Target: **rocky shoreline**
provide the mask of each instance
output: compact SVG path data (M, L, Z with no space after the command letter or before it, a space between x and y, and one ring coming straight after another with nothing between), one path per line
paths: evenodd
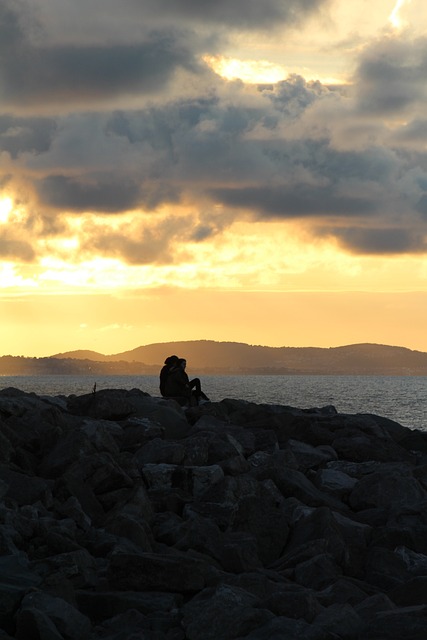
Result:
M284 640L425 640L427 633L427 433L409 429L379 416L338 414L333 407L303 409L226 399L184 411L172 400L151 397L143 391L112 389L82 396L41 397L14 389L0 390L0 640Z

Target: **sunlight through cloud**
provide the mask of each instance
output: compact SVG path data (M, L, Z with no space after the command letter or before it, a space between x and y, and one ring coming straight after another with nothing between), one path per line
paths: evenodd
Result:
M396 29L401 29L405 24L400 15L401 10L403 9L404 5L409 3L411 0L397 0L395 5L393 9L388 18L391 25Z
M288 74L287 70L281 65L275 64L267 60L242 60L220 56L207 56L203 59L214 71L224 78L231 80L239 79L248 84L269 83L277 83L286 78Z
M0 199L0 223L4 224L8 222L13 206L12 200L7 197L5 198Z

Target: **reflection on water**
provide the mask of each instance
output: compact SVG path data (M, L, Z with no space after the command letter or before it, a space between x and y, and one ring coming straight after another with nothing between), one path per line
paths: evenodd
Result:
M318 407L333 404L340 413L374 413L394 420L408 427L427 430L427 377L339 376L280 376L256 375L242 376L230 375L228 376L202 376L202 386L212 401L219 401L226 397L241 399L257 403L280 404L303 408ZM0 376L0 388L15 387L28 392L34 392L40 395L78 395L92 392L95 381L98 390L109 388L138 388L154 396L159 396L158 376L90 376L59 375L55 376Z

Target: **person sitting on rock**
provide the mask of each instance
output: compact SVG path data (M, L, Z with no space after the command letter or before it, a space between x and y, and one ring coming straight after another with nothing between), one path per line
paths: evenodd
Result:
M191 398L196 402L192 404L201 404L203 401L208 403L209 399L206 395L201 388L201 382L199 378L195 378L190 381L188 376L185 370L187 364L185 359L181 358L179 362L186 379L188 385L190 389Z
M160 372L160 387L159 385L161 395L165 397L166 381L168 376L171 369L175 366L179 364L179 359L177 355L173 355L166 358L164 362L164 366L162 368Z
M174 360L166 364L169 368L163 373L164 380L162 396L173 398L182 406L186 405L193 406L197 405L201 400L205 401L209 400L206 395L202 392L201 387L200 379L196 378L190 381L188 376L185 370L186 366L186 360L178 357L177 361Z

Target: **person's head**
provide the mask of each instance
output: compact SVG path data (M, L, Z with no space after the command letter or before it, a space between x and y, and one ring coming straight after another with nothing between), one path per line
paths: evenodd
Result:
M180 366L184 369L186 368L186 364L187 364L185 359L181 358L180 357L179 362Z
M178 364L180 360L177 355L173 355L168 357L167 357L164 362L164 364L169 366L173 366Z

